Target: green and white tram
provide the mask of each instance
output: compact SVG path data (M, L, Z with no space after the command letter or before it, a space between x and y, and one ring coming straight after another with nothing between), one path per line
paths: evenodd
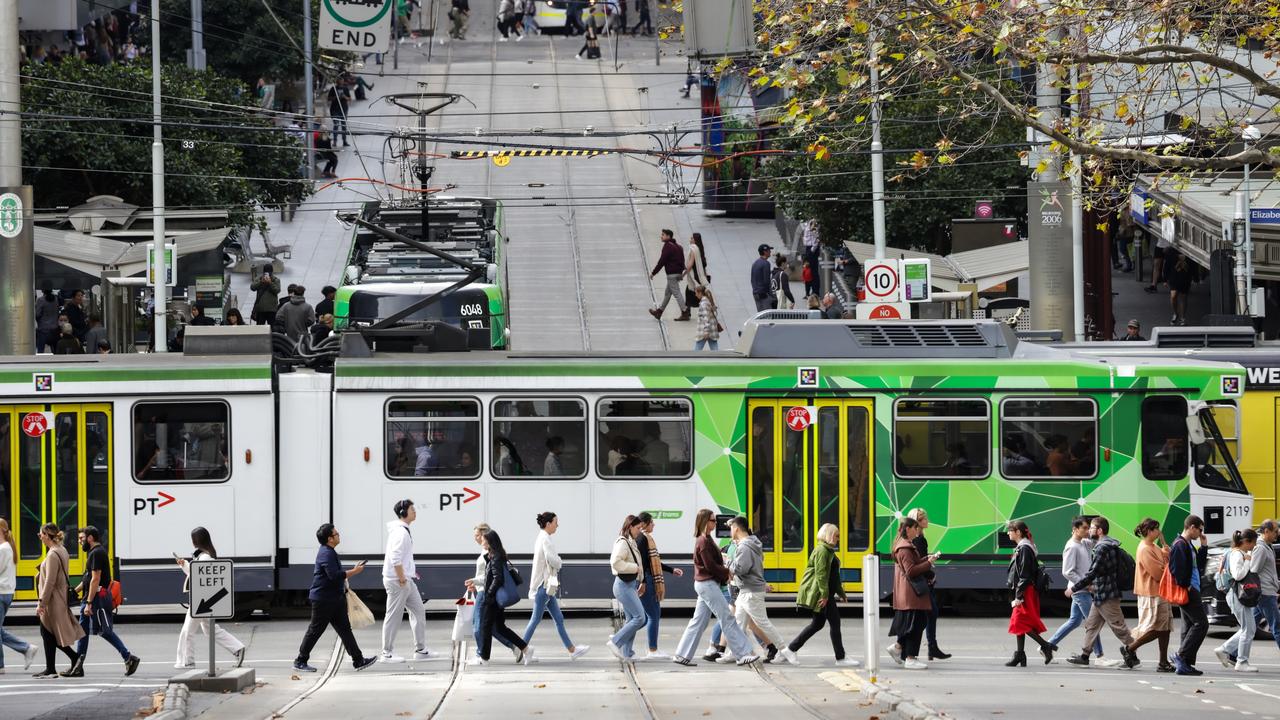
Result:
M30 598L35 525L50 520L70 530L85 522L110 523L112 552L132 600L172 601L181 585L168 553L183 549L191 526L209 526L225 555L236 557L239 589L263 593L304 591L309 583L317 524L331 520L342 530L344 557L380 561L390 505L406 496L417 502L421 521L415 530L427 595L453 595L473 569L472 527L483 520L500 531L517 561L531 554L535 514L550 508L563 518L557 542L566 564L562 580L579 597L609 597L607 557L622 516L645 509L655 514L664 556L687 562L693 514L702 506L747 515L765 545L767 577L781 592L794 590L818 526L831 521L841 528L839 551L847 590L860 589L863 555L888 552L898 518L914 506L928 509L930 545L943 553L947 587L1001 588L1008 551L1001 530L1009 518L1025 519L1042 537L1064 534L1073 516L1104 514L1119 528L1153 516L1172 532L1190 511L1252 504L1211 415L1213 405L1235 403L1242 388L1242 369L1235 364L1156 359L1111 362L1020 342L1001 324L940 321L899 324L761 319L748 324L739 353L532 355L505 352L378 355L338 359L331 373L273 367L269 354L195 355L232 349L224 328L192 329L186 358L145 356L26 359L0 366L0 473L3 507L18 519L20 596ZM51 427L34 440L21 430L31 413L51 413ZM66 414L77 444L60 456ZM1216 534L1230 532L1247 513L1227 514ZM670 587L673 595L692 594L684 579Z

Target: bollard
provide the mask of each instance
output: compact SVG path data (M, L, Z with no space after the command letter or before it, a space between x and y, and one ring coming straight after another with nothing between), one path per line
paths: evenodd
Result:
M866 650L866 668L870 682L874 683L878 681L879 653L879 562L878 555L871 553L864 556L862 570L863 592L864 631Z

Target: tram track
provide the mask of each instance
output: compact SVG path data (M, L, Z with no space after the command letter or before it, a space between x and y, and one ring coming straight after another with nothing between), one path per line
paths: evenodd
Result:
M266 720L272 720L283 717L294 708L320 690L335 676L340 668L342 655L344 650L340 639L335 639L329 662L324 671L310 687L300 693L292 700L267 716Z
M468 655L466 642L460 643L451 643L452 651L452 665L450 679L440 699L427 715L427 720L433 720L440 717L452 693L457 686L459 678L465 668Z
M576 294L583 351L591 351L591 339L586 310L586 300L582 280L581 242L577 226L578 222L573 184L570 180L570 162L568 158L561 158L563 172L565 197L568 201L569 216L568 223L570 247L573 261L573 284ZM563 121L564 113L562 98L563 88L557 66L555 41L549 43L553 76L555 80L556 91L554 95L556 116ZM565 145L566 141L562 139L559 144Z

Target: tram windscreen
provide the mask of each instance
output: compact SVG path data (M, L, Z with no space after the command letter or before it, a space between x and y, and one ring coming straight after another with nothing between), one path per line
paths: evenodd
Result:
M468 329L480 329L488 326L488 297L482 289L464 288L442 297L404 318L402 322L440 321ZM389 317L423 300L428 294L390 294L359 290L353 293L348 305L348 321L354 323L372 323Z
M1195 477L1197 484L1203 487L1242 493L1248 493L1247 487L1240 476L1229 446L1225 440L1210 409L1205 409L1198 412L1199 420L1204 432L1208 452L1202 457L1196 457Z

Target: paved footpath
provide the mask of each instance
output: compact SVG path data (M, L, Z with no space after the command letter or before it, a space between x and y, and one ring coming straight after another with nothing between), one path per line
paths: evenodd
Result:
M290 667L305 624L302 620L269 620L231 624L230 629L249 645L249 664L257 670L259 685L247 693L231 695L192 694L190 716L211 720L251 718L514 718L557 717L573 712L591 717L640 718L674 717L869 718L883 714L857 692L866 674L835 667L825 631L801 652L801 666L763 665L759 671L700 662L696 668L680 668L668 662L638 662L631 674L605 651L603 641L613 629L612 620L598 616L569 618L569 629L575 641L594 646L586 657L572 662L559 646L551 620L545 620L534 640L541 662L519 667L505 650L497 648L491 665L457 667L448 653L451 622L439 618L429 621L428 642L443 652L441 659L416 664L380 665L356 674L328 634L311 659L319 674L297 674ZM944 648L956 656L923 672L904 671L882 657L879 684L954 718L1035 717L1042 720L1092 718L1131 719L1138 708L1151 717L1245 718L1280 719L1280 653L1273 642L1256 642L1253 660L1262 672L1246 676L1223 670L1210 651L1222 638L1207 640L1201 660L1202 679L1154 673L1154 645L1142 650L1143 665L1135 670L1071 667L1061 660L1022 668L1002 667L1014 647L1002 618L943 618L940 632ZM100 640L93 641L87 679L34 681L8 655L9 674L0 677L0 718L50 718L131 719L170 676L177 624L124 622L119 626L124 639L145 660L139 674L125 680L118 662ZM865 660L861 618L850 616L843 620L845 643L852 657ZM662 625L661 648L670 652L687 622L688 610L674 612ZM790 609L778 607L770 610L785 637L792 637L804 624ZM357 631L363 648L374 653L381 630L378 626ZM10 628L24 638L32 635L30 624ZM510 625L521 632L525 620L516 613ZM1104 636L1104 647L1114 654L1115 640ZM407 622L398 641L402 644L409 638ZM197 661L205 662L200 641Z

